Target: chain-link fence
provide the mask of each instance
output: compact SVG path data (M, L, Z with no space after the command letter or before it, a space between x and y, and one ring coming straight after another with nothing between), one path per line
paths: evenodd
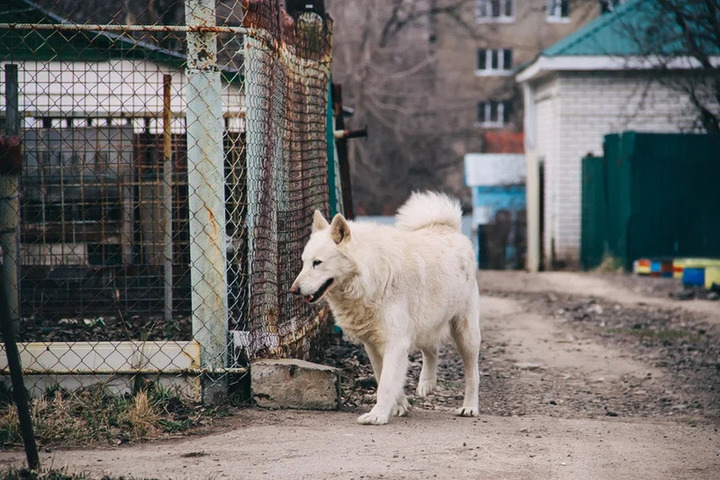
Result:
M300 270L300 253L309 233L312 210L329 211L328 174L335 175L334 155L328 155L328 100L332 25L320 2L289 2L285 9L279 0L124 1L122 7L102 0L5 0L0 6L0 65L3 69L0 126L3 166L18 156L8 146L19 142L21 170L3 169L0 179L3 275L15 313L24 367L37 391L58 380L56 375L70 373L78 385L98 378L115 381L122 391L138 373L188 374L186 387L197 394L199 373L218 380L224 389L225 373L247 366L248 360L261 356L308 356L328 312L298 302L287 293L294 275Z

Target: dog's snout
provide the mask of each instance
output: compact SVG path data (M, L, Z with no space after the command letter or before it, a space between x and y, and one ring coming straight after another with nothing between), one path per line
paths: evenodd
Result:
M290 293L294 295L301 295L301 293L299 285L293 284L290 290Z

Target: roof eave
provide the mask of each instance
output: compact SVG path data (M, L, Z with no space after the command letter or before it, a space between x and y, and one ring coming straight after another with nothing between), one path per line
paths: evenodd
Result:
M524 83L539 79L553 72L566 71L616 71L625 70L636 71L660 69L675 70L690 70L700 68L700 62L690 56L679 56L671 58L655 56L635 56L589 55L545 56L541 55L533 62L518 72L515 80L520 83ZM710 57L711 64L715 67L720 67L720 55Z

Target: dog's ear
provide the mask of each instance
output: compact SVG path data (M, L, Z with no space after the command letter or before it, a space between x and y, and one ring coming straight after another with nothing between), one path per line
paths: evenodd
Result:
M315 210L313 216L312 233L323 229L329 226L329 224L322 214L319 210Z
M331 230L330 231L331 236L335 243L339 244L344 241L349 241L351 233L349 225L344 217L340 214L336 214L332 221L330 225Z

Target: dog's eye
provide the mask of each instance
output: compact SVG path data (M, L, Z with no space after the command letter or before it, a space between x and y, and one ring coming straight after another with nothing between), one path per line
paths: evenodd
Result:
M314 260L312 264L313 268L314 268L321 264L323 262L320 260Z

